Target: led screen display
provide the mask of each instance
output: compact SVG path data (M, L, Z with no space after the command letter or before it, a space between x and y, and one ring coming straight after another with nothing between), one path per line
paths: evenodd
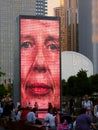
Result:
M30 16L29 17L21 16L19 19L19 25L20 32L19 30L20 46L20 85L21 101L21 105L24 107L28 105L30 102L31 107L33 107L36 101L38 104L39 109L46 108L48 108L48 103L50 103L55 107L60 108L60 34L60 23L59 18L55 17L46 17L42 18Z

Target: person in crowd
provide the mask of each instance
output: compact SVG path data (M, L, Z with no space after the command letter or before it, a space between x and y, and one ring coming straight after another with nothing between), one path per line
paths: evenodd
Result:
M42 121L39 119L38 118L36 115L37 110L35 109L37 108L33 108L32 110L31 108L31 111L27 113L26 118L26 122L35 124L42 125Z
M0 104L0 117L4 116L3 115L3 107L1 103Z
M35 124L36 122L37 117L35 115L36 112L36 108L32 108L34 109L31 109L31 111L27 113L26 118L26 120L27 122Z
M36 102L35 101L34 108L36 108L37 111L38 109L38 103Z
M54 106L55 103L56 107L60 108L60 51L59 32L59 20L46 20L42 19L42 20L39 19L23 18L20 20L20 33L21 61L21 100L22 106L27 106L28 101L30 101L32 107L33 106L34 106L35 101L38 102L39 106L39 108L47 108L47 102L51 102ZM57 103L56 100L56 99L58 99Z
M11 114L13 110L14 106L13 100L11 99L7 101L5 107L4 106L3 116L7 116L9 119L10 121L11 119Z
M91 130L92 127L94 127L94 124L90 116L89 117L89 112L87 108L82 108L80 114L76 119L76 123L75 130Z
M16 115L21 107L21 104L19 103L17 103L17 104L15 109Z
M25 108L23 108L21 114L21 120L22 122L26 122L26 118L27 114L31 111L31 108L27 107Z
M28 108L32 108L31 105L30 101L27 106Z
M36 102L34 103L34 107L36 110L36 117L38 117L38 103Z
M70 112L70 115L74 114L74 107L75 101L73 96L72 96L69 101L68 103L68 107Z
M82 108L84 108L88 109L89 113L89 114L93 120L93 103L90 99L89 101L89 98L87 94L84 96L84 100L82 102Z
M16 121L16 111L14 107L13 110L11 112L11 121Z
M98 122L98 99L96 99L94 107L94 113L93 122L96 123ZM98 129L98 125L96 125L97 130Z
M18 106L18 110L16 112L16 118L15 116L16 120L17 121L21 121L21 116L22 110L23 110L25 109L20 106Z
M48 127L52 130L56 130L57 123L56 120L56 115L53 114L53 108L49 108L51 109L48 109L48 113L46 115L44 119L46 123L46 127Z
M66 119L62 120L61 121L57 126L57 130L70 130L70 128L69 127Z
M76 120L74 120L73 123L73 130L75 130L76 124Z
M93 104L91 100L90 101L88 95L86 95L85 94L84 99L82 102L82 107L88 109L88 110L92 110L93 106Z
M94 115L97 119L98 121L98 99L97 99L95 104L94 107Z
M48 102L48 109L54 108L53 107L53 106L51 102Z

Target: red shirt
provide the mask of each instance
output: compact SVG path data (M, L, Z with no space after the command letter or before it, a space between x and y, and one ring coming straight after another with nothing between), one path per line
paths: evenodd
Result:
M27 113L31 111L30 109L24 109L21 114L21 120L25 122L26 121L26 117Z

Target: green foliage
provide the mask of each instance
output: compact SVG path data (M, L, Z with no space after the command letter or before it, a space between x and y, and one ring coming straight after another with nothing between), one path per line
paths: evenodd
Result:
M6 74L0 71L0 77L4 75Z
M7 91L4 86L4 84L0 84L0 98L4 97L5 94L6 96L8 92ZM0 73L0 77L4 76L5 74L5 72L4 74L1 70ZM1 69L1 68L0 67L0 69Z
M66 82L63 78L62 83L62 96L66 95L66 92L65 94L66 90Z
M90 87L96 92L98 92L98 74L94 74L96 75L93 75L89 77Z
M5 73L3 73L0 69L0 77L5 75ZM0 68L1 70L1 66Z
M87 71L86 71L82 69L77 73L77 77L82 77L80 78L86 77L87 79Z
M5 96L3 95L7 95L8 92L6 90L3 84L0 84L0 96L1 98Z
M79 96L82 96L86 94L91 95L92 93L89 82L89 79L88 79L86 71L80 70L82 71L78 72L76 80L76 92L78 93L75 93Z
M86 94L91 95L95 92L98 92L98 74L90 76L91 77L87 77L87 72L84 70L80 70L77 74L76 76L70 76L68 80L64 83L64 79L63 78L62 85L62 95L65 96L75 96L77 97L82 96Z
M76 76L73 76L69 77L69 78L67 82L67 91L68 95L75 96L74 89L75 91L76 80Z

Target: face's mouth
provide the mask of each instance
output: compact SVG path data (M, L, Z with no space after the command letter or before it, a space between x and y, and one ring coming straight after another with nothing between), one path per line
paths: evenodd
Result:
M35 96L44 96L48 95L52 90L53 92L53 87L43 83L35 83L31 84L27 84L26 86L26 90L30 95Z

